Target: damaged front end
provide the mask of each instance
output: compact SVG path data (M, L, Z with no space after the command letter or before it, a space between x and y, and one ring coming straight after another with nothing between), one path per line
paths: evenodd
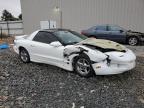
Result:
M94 64L93 63L93 68L95 71L97 75L106 75L117 74L122 73L129 70L133 69L135 67L135 63L136 57L131 50L127 50L125 53L121 52L108 52L104 53L109 56L108 57L107 60Z
M126 48L122 45L111 41L98 39L89 38L75 45L72 45L65 48L64 52L64 56L67 62L73 62L73 59L78 56L80 56L84 53L85 54L90 58L92 67L96 74L97 75L103 75L118 74L132 69L135 67L135 63L136 57L132 51Z

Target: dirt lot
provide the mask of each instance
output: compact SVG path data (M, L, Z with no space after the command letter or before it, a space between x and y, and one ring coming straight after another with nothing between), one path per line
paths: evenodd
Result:
M128 72L119 75L109 76L95 76L87 79L80 77L72 72L68 72L59 68L52 66L44 64L39 64L35 63L25 64L20 61L17 55L12 52L14 51L8 50L1 50L0 53L0 108L144 108L144 57L137 57L137 64L136 68ZM130 48L134 50L136 48Z

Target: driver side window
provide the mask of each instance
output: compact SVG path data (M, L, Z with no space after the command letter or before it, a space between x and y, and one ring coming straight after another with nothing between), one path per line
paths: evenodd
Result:
M50 44L51 42L58 41L56 37L53 35L47 32L41 31L37 33L33 39L33 41L35 41L43 43Z
M107 26L97 26L95 30L100 31L107 31Z

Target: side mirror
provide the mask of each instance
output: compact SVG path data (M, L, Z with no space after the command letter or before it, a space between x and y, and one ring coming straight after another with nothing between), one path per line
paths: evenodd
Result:
M125 31L121 30L120 29L120 33L123 33Z
M58 41L54 41L56 42L51 42L50 45L54 47L59 47L63 45Z

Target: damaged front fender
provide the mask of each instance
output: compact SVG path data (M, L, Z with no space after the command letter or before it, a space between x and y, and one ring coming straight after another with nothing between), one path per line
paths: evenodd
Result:
M85 54L89 57L92 62L99 62L105 60L108 56L105 54L97 50L94 50L89 48L85 46L79 45L71 45L73 46L68 46L68 47L64 49L64 54L63 54L65 59L66 57L68 60L72 57L70 56L76 57L74 56L79 56L84 53Z

